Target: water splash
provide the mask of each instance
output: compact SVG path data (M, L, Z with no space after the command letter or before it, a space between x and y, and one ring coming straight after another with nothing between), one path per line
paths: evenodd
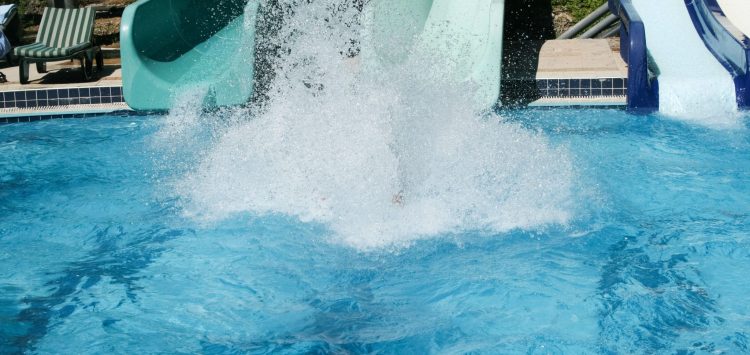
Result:
M474 86L454 81L442 72L439 58L414 57L390 68L374 70L361 64L353 45L364 38L357 7L333 1L316 1L298 5L284 19L284 26L271 41L277 41L283 55L276 59L275 76L266 101L229 114L236 119L225 120L226 113L202 115L201 120L224 122L198 159L198 164L177 183L177 189L187 202L186 213L201 220L216 221L238 213L294 215L301 220L328 224L336 240L360 249L369 249L392 245L403 245L420 238L469 230L505 231L516 228L535 228L554 223L566 223L572 216L573 167L567 148L553 146L541 133L530 131L492 114L475 113Z

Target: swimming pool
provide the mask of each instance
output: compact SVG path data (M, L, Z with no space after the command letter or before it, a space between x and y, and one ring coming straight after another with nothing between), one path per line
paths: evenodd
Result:
M535 175L524 169L536 169L559 178L514 185L507 196L481 190L482 184L447 184L491 195L499 209L487 209L484 199L455 202L472 218L445 225L434 214L428 223L423 215L383 213L403 220L379 232L401 239L364 237L334 220L347 215L348 201L316 215L308 208L290 207L289 211L273 212L285 199L264 205L229 197L243 194L248 186L218 166L222 150L239 143L228 138L245 123L211 127L211 121L193 121L203 129L173 124L171 116L135 116L53 120L0 126L0 353L300 353L304 352L453 353L741 353L750 351L750 277L750 139L746 117L738 130L714 130L656 116L632 116L617 110L528 110L503 112L502 123L483 123L483 130L526 139L533 153L550 159L527 157L533 163L480 166L510 173L504 183ZM412 201L407 193L403 202L386 201L394 210L406 209ZM313 203L316 207L348 199L331 194L330 199ZM516 223L485 217L481 215L503 214ZM527 199L556 201L553 205L523 202ZM354 221L362 231L371 231L366 222ZM352 190L357 187L340 181L333 185ZM303 170L303 176L317 176L320 172ZM412 224L439 226L432 231ZM204 216L225 207L220 216ZM223 192L209 187L236 187ZM377 211L360 205L368 215ZM292 182L280 172L279 181Z

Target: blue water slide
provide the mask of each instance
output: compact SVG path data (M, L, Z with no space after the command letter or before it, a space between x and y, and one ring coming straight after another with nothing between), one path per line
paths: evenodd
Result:
M630 0L609 0L610 11L621 19L620 39L621 43L621 56L628 65L628 85L627 107L629 111L646 113L658 110L659 100L658 79L653 73L656 69L650 70L646 38L645 26L638 13Z
M726 26L732 26L729 21L720 21L719 17L725 17L721 7L716 0L685 0L690 15L697 30L707 47L733 77L737 93L738 106L745 109L750 108L750 39L736 29L731 30Z

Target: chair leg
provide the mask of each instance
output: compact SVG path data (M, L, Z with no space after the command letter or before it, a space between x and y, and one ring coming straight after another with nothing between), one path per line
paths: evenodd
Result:
M29 63L25 60L21 59L19 63L19 73L20 83L23 84L28 84L29 82Z
M84 55L80 58L82 73L83 71L83 78L86 82L87 81L91 80L93 76L93 61L90 57L89 55Z
M98 73L103 71L103 60L104 60L103 56L103 52L100 47L99 49L98 47L96 54L96 63Z
M38 62L40 63L36 63L37 72L41 74L42 73L47 73L46 62Z

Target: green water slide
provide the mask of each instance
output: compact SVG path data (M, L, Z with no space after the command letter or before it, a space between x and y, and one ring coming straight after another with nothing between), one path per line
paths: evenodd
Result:
M490 108L499 103L503 29L505 2L501 0L381 0L373 1L367 11L366 22L370 30L369 45L363 43L363 53L366 62L375 62L381 66L397 65L417 55L417 58L439 57L439 62L448 65L450 69L446 74L457 82L470 82L478 88L475 97L478 111Z
M255 33L255 18L257 11L257 2L244 0L141 0L127 7L122 17L121 34L121 46L123 93L128 105L138 110L163 110L171 107L174 95L193 90L206 90L204 104L208 106L220 106L242 104L248 101L253 91L253 84Z
M239 0L141 0L127 8L123 16L121 32L121 48L124 96L130 107L142 110L170 108L175 94L198 88L208 91L204 104L208 106L245 104L253 94L255 24L258 8L257 1ZM458 81L470 81L479 88L476 95L478 109L487 109L499 102L504 0L378 0L365 7L371 38L363 43L363 55L383 65L393 65L406 59L417 51L425 50L451 64L450 75Z

